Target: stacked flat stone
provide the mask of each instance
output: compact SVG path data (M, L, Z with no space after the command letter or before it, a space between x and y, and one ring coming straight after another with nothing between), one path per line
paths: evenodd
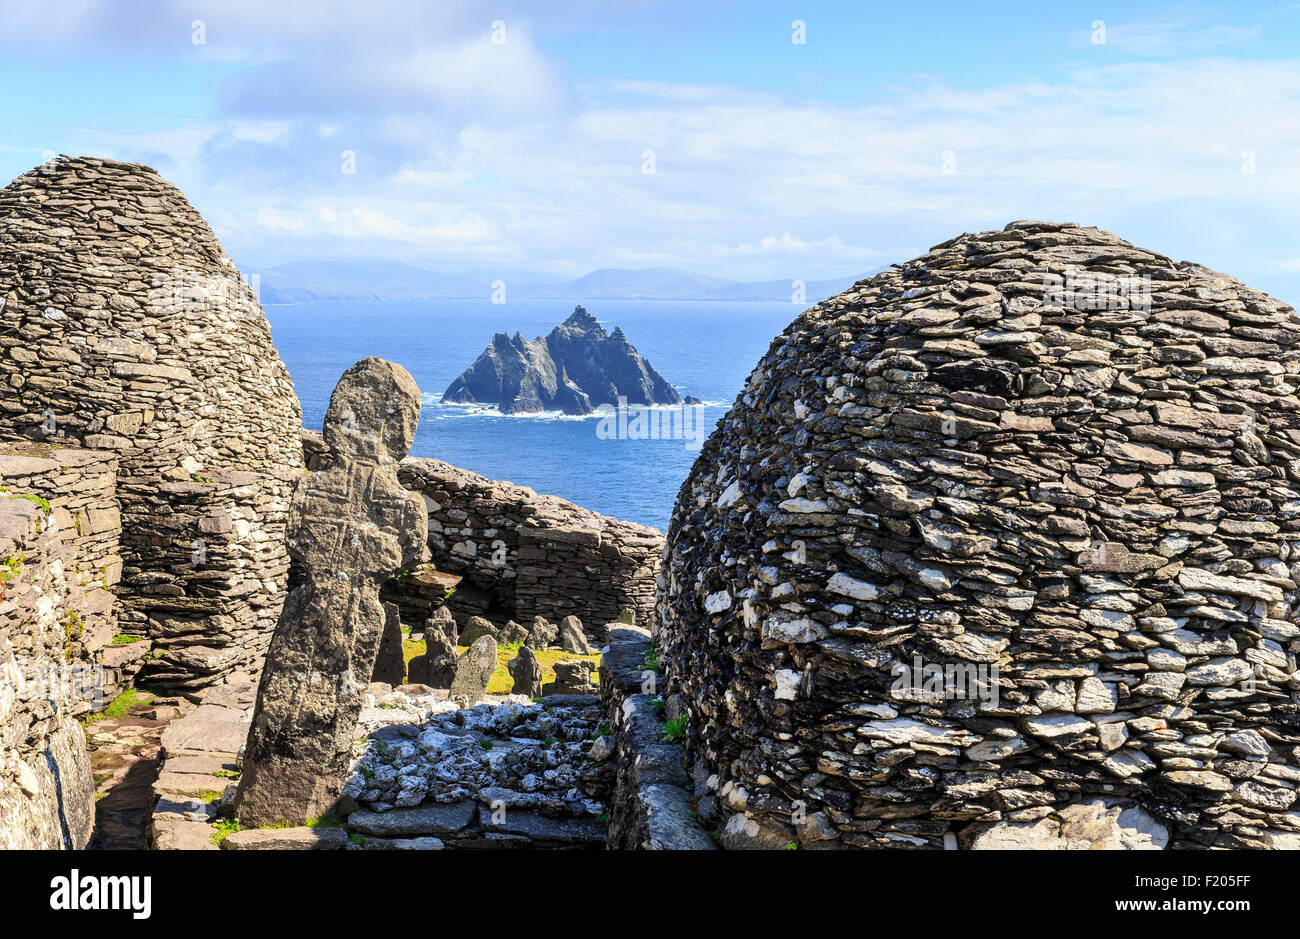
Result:
M1225 275L1135 247L1110 233L1073 225L1017 221L1002 231L963 235L804 312L774 342L683 484L668 535L656 628L673 691L682 693L697 778L709 777L725 818L724 844L799 842L808 847L974 846L1065 839L1071 846L1300 847L1300 720L1295 607L1300 558L1300 323L1293 309ZM917 665L987 670L992 684L965 697L907 679ZM1093 818L1095 835L1071 839L1061 818Z
M284 601L290 564L285 537L289 503L301 471L281 470L263 473L220 471L183 481L153 479L141 484L126 482L118 489L123 513L132 523L121 533L125 557L120 618L123 632L151 637L157 647L142 675L152 686L186 691L221 682L234 673L258 675Z
M88 843L94 823L94 787L84 734L75 716L95 706L101 683L85 653L91 642L83 627L90 612L84 604L87 595L73 570L77 557L59 531L52 513L42 504L5 493L0 494L0 653L0 849L82 849ZM94 643L105 644L101 629L94 630Z
M631 608L647 619L653 608L655 581L663 538L657 530L595 513L558 497L537 495L529 488L492 480L433 459L413 458L402 461L398 477L405 487L422 493L429 510L429 547L435 569L464 577L448 604L460 620L481 614L503 625L510 617L525 623L539 615L555 622L571 614L580 617L594 641L603 642L602 624L615 620L622 609Z
M50 529L61 545L60 559L72 594L71 607L77 611L80 622L77 637L69 637L80 649L77 657L90 661L117 632L117 613L112 590L121 578L122 563L119 552L121 521L116 495L116 458L113 453L22 442L0 443L0 498L35 497L48 503Z
M271 478L241 484L241 488L266 485L268 499L283 489L275 474L301 469L300 408L256 298L201 217L178 190L148 167L99 159L60 157L18 178L0 192L0 381L10 392L0 397L0 438L32 440L111 451L117 456L126 532L166 527L172 511L161 484L211 478L224 471L269 474ZM123 545L126 568L157 579L154 595L172 591L169 550L178 545L137 537ZM169 623L145 614L140 629L170 646ZM222 674L205 665L184 680ZM235 517L250 500L235 500L226 509ZM251 608L277 602L273 596L248 600ZM257 577L248 577L242 589L260 590ZM175 653L167 669L175 672L184 655Z

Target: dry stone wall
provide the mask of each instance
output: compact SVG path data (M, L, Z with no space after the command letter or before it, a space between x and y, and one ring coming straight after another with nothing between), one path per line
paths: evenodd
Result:
M0 456L7 491L0 493L0 848L84 848L90 838L94 816L94 789L84 735L76 716L106 703L103 673L97 660L113 637L112 594L83 577L77 541L59 529L68 516L66 501L56 509L43 497L25 498L8 484L41 476L44 460L26 456ZM71 451L55 451L61 460L76 459ZM106 456L79 454L92 460Z
M693 781L687 770L685 747L665 738L664 712L669 705L656 690L664 685L650 653L653 647L649 630L629 624L609 624L609 640L600 662L600 699L612 743L613 789L610 800L608 846L612 849L635 850L713 850L717 846L698 822L697 797L709 798L703 780Z
M285 535L289 501L301 471L284 470L264 473L217 471L185 481L158 480L142 485L125 482L119 491L124 513L133 522L123 531L123 547L127 560L123 572L121 626L123 633L151 637L155 649L141 677L153 686L185 691L259 673L285 598L289 564Z
M663 536L654 529L603 516L553 496L539 496L526 487L495 481L433 459L413 458L402 462L398 476L404 486L422 494L429 509L429 545L435 569L463 577L448 605L459 619L481 614L502 625L511 618L528 624L537 615L554 622L576 614L590 631L615 620L622 609L631 608L645 620L653 609L654 585Z
M808 310L774 341L683 485L670 528L656 626L672 689L685 702L691 751L703 761L721 810L723 846L946 847L1295 847L1300 846L1300 723L1296 607L1300 554L1300 322L1291 308L1223 274L1132 246L1110 233L1071 225L1019 222L999 231L963 235Z
M302 465L297 437L301 411L257 300L206 224L181 193L149 167L100 159L59 157L18 178L0 192L0 298L4 299L0 382L10 390L0 401L7 433L36 440L78 439L87 447L117 451L125 477L159 474L181 479L208 468L263 470Z

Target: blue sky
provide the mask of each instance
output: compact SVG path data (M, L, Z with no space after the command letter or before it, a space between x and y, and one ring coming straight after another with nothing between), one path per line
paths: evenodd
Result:
M486 277L576 276L598 267L674 266L744 280L838 277L902 260L956 234L1028 217L1099 225L1143 246L1225 270L1294 303L1300 294L1300 4L658 2L260 2L54 0L0 10L0 78L9 92L0 103L0 175L11 179L54 153L98 154L152 164L185 191L241 266L265 266L301 258L384 258ZM791 42L801 21L806 43Z

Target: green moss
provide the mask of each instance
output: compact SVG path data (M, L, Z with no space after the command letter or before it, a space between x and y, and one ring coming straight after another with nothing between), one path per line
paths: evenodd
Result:
M238 771L221 769L213 772L212 775L220 778L231 779L239 779L242 774Z
M132 636L124 634L118 634L113 637L111 645L121 645L132 644L138 642L143 641L143 637Z
M212 844L219 846L226 837L236 832L245 830L243 826L235 819L217 819L212 826L214 830L210 840Z
M25 560L25 555L21 552L7 558L0 563L0 582L6 583L10 581L21 573Z
M41 509L44 515L48 516L52 511L52 507L49 501L45 498L35 494L29 493L14 493L6 487L0 487L0 493L9 498L17 498L26 500L35 504Z
M152 702L154 695L134 688L127 688L104 709L87 717L85 723L89 725L104 719L120 718L136 707L147 705Z
M313 829L320 828L324 829L333 828L343 828L344 824L343 820L331 815L325 815L315 818L309 818L306 823L306 826Z

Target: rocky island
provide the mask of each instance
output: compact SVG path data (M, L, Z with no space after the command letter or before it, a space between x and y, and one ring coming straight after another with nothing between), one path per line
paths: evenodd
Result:
M527 341L518 333L513 337L498 332L480 357L447 388L442 399L444 403L495 405L504 415L556 410L569 414L590 414L599 406L623 403L638 405L681 405L682 397L637 351L618 326L610 334L580 305L569 317L546 336Z

